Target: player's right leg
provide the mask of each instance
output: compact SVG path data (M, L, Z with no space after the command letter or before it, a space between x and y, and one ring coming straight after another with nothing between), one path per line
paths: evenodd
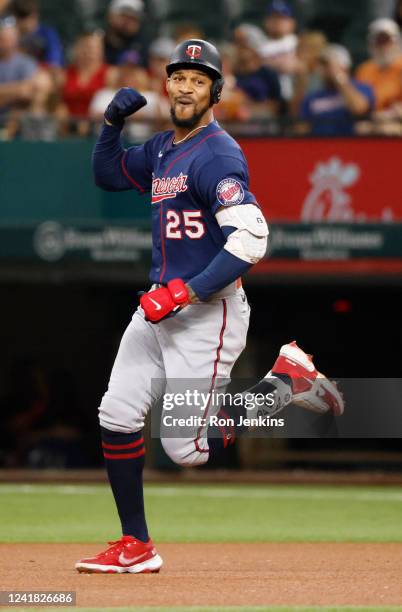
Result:
M306 354L294 341L281 347L279 355L273 367L261 381L245 392L249 396L253 394L262 394L269 397L269 405L253 407L250 401L247 417L252 418L268 415L272 416L280 411L287 405L291 403L320 414L331 413L335 416L340 416L344 410L344 401L335 384L316 369L311 356Z
M144 320L139 309L124 333L112 371L107 392L103 397L99 411L103 452L109 479L114 496L122 527L122 539L110 543L108 549L93 557L85 558L77 562L76 569L81 572L124 573L146 573L159 571L162 561L149 537L145 518L142 475L143 471L145 450L142 432L145 418L148 411L164 390L151 383L151 379L163 381L165 374L160 347L157 339L155 326Z
M289 404L295 405L320 414L331 413L335 416L343 415L344 408L344 400L335 383L316 370L311 355L306 354L294 341L281 347L279 355L274 365L264 378L255 385L245 390L242 394L245 400L243 405L223 405L218 415L221 423L220 429L227 438L227 444L232 444L237 436L242 434L247 430L247 426L233 427L229 425L233 417L237 423L240 418L255 419L274 416ZM262 404L261 399L253 405L252 395L260 397L266 397L267 401Z
M287 376L291 382L292 391L291 402L308 410L322 414L329 412L336 416L342 415L344 411L344 402L341 394L334 383L317 370L313 362L312 356L307 354L294 341L281 347L279 355L274 365L266 377L269 379L275 377Z

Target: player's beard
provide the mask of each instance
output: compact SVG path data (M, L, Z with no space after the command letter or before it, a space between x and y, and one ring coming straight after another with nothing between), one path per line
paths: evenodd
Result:
M192 116L186 119L181 119L177 117L174 106L171 106L170 113L173 124L177 127L184 128L195 128L203 116L206 112L210 106L208 106L202 109L198 112L194 112Z

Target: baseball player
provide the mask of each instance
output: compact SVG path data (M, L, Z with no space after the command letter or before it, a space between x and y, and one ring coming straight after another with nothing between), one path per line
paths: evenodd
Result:
M266 253L268 228L255 196L250 192L247 163L239 145L214 121L213 106L219 102L224 82L219 54L214 45L202 40L187 40L177 46L167 67L167 91L170 99L173 130L157 134L144 144L124 150L119 138L125 119L147 104L145 98L134 89L124 88L117 93L105 112L105 123L94 150L93 165L96 184L107 191L133 190L151 195L152 232L153 240L150 290L141 296L140 304L122 338L107 390L100 405L99 414L104 459L122 527L122 537L96 556L80 560L76 565L79 572L134 573L159 572L162 560L149 536L145 519L142 477L145 453L143 431L145 416L175 379L203 379L211 392L227 383L234 364L245 347L250 310L240 279ZM291 401L313 410L340 414L343 410L342 398L333 384L317 371L311 359L293 342L282 347L274 368L251 391L272 391L275 399L274 413ZM206 427L194 427L186 437L162 437L163 447L170 458L181 466L197 466L206 463L213 450ZM220 407L208 405L204 414L216 414ZM223 437L221 443L225 446L228 440Z

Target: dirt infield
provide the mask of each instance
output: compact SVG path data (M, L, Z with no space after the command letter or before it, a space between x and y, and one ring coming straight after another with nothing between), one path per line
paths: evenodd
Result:
M100 551L99 545L71 544L5 544L0 546L1 563L0 590L72 590L77 592L77 605L102 608L117 606L180 606L202 605L214 607L236 605L346 605L374 606L402 604L402 544L304 543L218 544L163 544L158 546L158 550L166 562L160 573L151 575L96 575L78 574L74 569L74 562L79 558Z

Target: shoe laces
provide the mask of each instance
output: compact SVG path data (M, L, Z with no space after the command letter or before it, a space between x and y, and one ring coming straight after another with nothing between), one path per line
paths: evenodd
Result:
M104 556L103 555L109 556L117 552L120 552L124 546L125 545L125 541L123 537L116 541L110 541L108 542L109 548L100 555Z

